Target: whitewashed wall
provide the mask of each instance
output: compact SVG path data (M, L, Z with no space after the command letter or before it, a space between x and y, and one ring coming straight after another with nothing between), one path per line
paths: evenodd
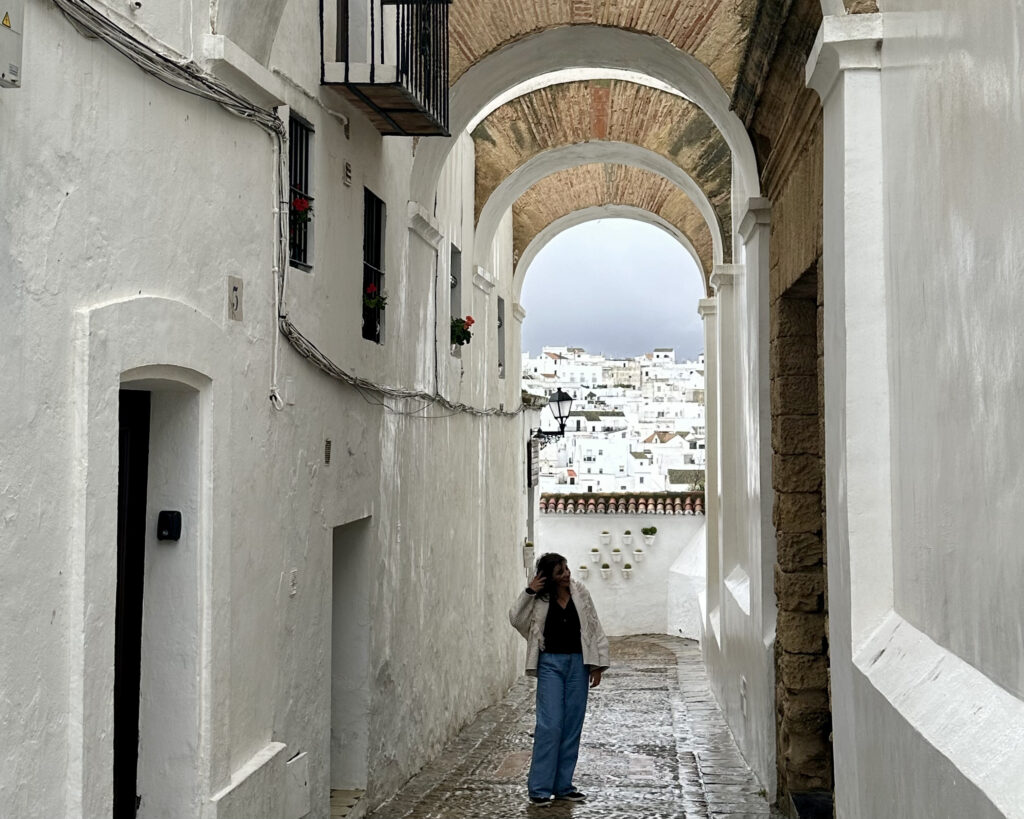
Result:
M1020 261L1024 253L1024 225L1022 82L1019 68L1024 19L999 0L919 2L891 0L873 31L851 33L869 42L880 62L841 74L826 106L826 288L831 277L840 302L836 319L826 314L826 409L842 410L826 417L832 684L838 817L1024 817L1024 674L1022 592L1024 572L1021 450L1024 440L1020 419L1022 364ZM878 190L873 217L856 209L860 189ZM862 347L856 332L879 340Z
M536 557L550 550L566 557L574 577L584 583L591 593L606 632L610 635L654 633L698 638L698 624L693 614L697 604L697 588L683 574L700 571L703 566L703 516L608 515L573 515L542 513L537 518L535 543ZM653 546L645 544L639 529L655 525L658 529ZM610 578L605 579L599 570L605 561L611 566ZM632 544L628 547L622 542L625 529L632 530ZM600 536L603 529L609 530L610 544L602 546ZM622 568L627 561L633 566L630 578L623 577ZM622 559L618 564L612 558L613 548L619 548ZM591 549L599 548L600 561L593 562ZM633 553L636 548L642 550L643 558L639 562ZM581 576L580 565L589 567L586 579Z
M0 326L0 438L0 558L3 562L0 685L0 813L22 817L109 816L110 786L118 385L130 369L195 395L202 455L194 462L199 510L184 521L189 545L176 553L198 561L198 601L168 621L200 674L195 777L163 815L191 815L195 799L203 817L287 817L328 815L333 528L358 520L369 520L369 803L378 803L428 760L478 709L496 700L518 673L517 638L490 599L511 597L519 584L526 509L518 440L526 437L526 419L393 415L316 370L280 341L279 383L294 401L277 413L268 399L276 331L273 282L274 145L268 135L218 107L152 80L100 42L83 38L49 3L31 2L26 7L24 86L0 93L0 169L9 206L0 222L1 289L11 317ZM315 0L292 0L269 66L256 79L314 125L315 256L313 273L290 272L286 309L294 322L338 364L373 381L433 389L433 256L410 257L406 211L412 140L382 139L343 101L318 87ZM504 226L495 253L494 290L468 288L481 333L457 365L443 357L438 382L446 396L483 406L518 404L518 382L498 383L491 367L494 299L503 294L511 311L510 231ZM387 202L387 343L379 347L359 338L363 184ZM436 224L471 259L471 154L464 142L445 174ZM182 2L171 22L145 7L140 22L187 56L197 54L210 17ZM243 322L227 319L227 277L244 279ZM175 796L143 790L144 813ZM464 631L483 616L487 640ZM296 754L309 773L301 777L285 763ZM350 116L350 137L327 107ZM346 159L353 167L353 186L340 184ZM152 571L167 571L175 553L168 551ZM324 464L324 439L334 442L331 465ZM420 411L418 401L394 409Z

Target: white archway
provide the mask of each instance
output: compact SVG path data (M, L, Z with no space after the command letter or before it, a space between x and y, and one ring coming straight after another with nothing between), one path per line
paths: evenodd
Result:
M744 125L730 108L730 98L711 71L700 61L661 38L616 28L593 25L572 25L546 30L511 43L484 57L465 72L450 90L450 131L454 137L424 139L416 150L410 198L431 212L438 179L448 155L458 137L480 111L510 89L535 77L570 68L625 70L646 75L674 88L705 111L722 133L732 153L735 172L734 189L740 202L761 195L755 155Z
M721 264L723 260L723 242L720 223L712 205L699 185L680 167L654 151L634 144L612 141L593 141L556 147L539 153L517 168L498 185L482 208L475 234L475 258L478 265L485 266L495 234L503 217L517 199L539 181L552 174L580 165L602 163L625 165L644 169L668 179L685 193L694 203L704 218L712 237L713 264Z
M679 228L653 212L631 205L609 204L584 208L565 215L554 221L537 234L524 251L515 268L513 284L514 301L519 302L526 273L540 251L554 238L570 228L598 219L621 218L644 222L662 229L678 241L694 260L706 291L707 287L707 274L691 241Z

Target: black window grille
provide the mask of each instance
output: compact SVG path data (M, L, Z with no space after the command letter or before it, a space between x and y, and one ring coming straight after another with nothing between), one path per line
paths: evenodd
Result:
M308 124L293 116L289 123L289 242L291 263L306 269L311 267L311 246L312 238L313 198L311 194L310 153L313 130Z
M386 211L384 202L368 189L364 189L364 254L362 296L363 301L362 318L362 338L379 343L383 343L383 317L384 313L380 300L383 295L384 281L384 239Z

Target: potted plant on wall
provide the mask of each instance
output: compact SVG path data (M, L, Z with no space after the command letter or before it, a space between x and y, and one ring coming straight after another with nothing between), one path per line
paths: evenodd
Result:
M452 317L450 324L450 340L453 352L454 350L471 342L472 336L471 328L476 321L468 314L465 318L459 317Z
M644 551L640 548L633 549L634 558L637 563L642 562L644 559L645 555Z
M600 558L600 550L596 547L591 548L591 562L597 563Z
M535 549L533 541L525 541L523 551L524 566L529 569L533 567L535 556Z
M606 546L610 544L611 535L608 530L602 530L600 534L600 544Z
M631 577L632 573L632 565L629 563L625 563L622 568L623 577L627 579Z
M622 558L621 550L617 547L612 549L611 555L614 562L621 562Z
M589 567L585 564L581 564L577 571L578 574L581 579L587 579L589 575Z
M607 563L602 563L600 568L601 574L604 579L609 579L611 575L611 566Z
M630 529L626 529L623 534L622 539L622 543L627 546L631 544L632 538L632 534Z
M648 546L652 546L657 532L657 527L651 526L640 529L646 545Z

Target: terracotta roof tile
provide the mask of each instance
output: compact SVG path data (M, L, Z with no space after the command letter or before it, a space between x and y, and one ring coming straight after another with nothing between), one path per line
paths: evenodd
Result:
M570 494L546 493L541 496L539 506L541 513L584 514L653 514L704 515L704 492L669 493L602 493Z

